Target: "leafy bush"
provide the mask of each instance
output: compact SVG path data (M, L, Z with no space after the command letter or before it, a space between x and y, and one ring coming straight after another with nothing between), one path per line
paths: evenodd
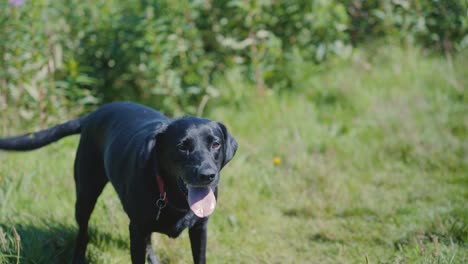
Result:
M396 37L408 41L418 41L424 45L448 52L465 48L468 44L468 2L461 0L397 0L393 1L381 0L373 0L369 1L357 0L341 0L340 2L347 6L347 10L351 21L349 30L353 43L357 43L369 37L382 36Z
M81 104L94 101L92 95L81 86L92 82L88 75L78 69L72 58L72 53L62 45L68 41L68 32L62 16L57 11L54 6L49 5L46 1L23 2L19 1L8 1L12 3L18 3L18 6L10 5L3 0L0 4L0 30L1 34L0 49L0 103L4 124L9 122L6 118L19 117L26 120L37 119L42 123L53 121L54 116L65 115L70 109L79 110ZM15 111L16 115L5 114L9 111Z
M249 81L257 94L264 95L271 89L286 91L294 88L294 79L300 69L294 67L296 61L310 61L319 63L331 56L348 57L353 46L370 38L385 37L420 43L444 51L460 50L468 45L467 1L416 0L374 1L353 0L273 1L222 0L218 1L162 1L71 0L66 2L46 0L8 0L0 3L0 92L0 107L5 114L9 106L17 107L22 118L48 122L72 109L80 111L83 106L118 100L137 100L154 106L170 114L191 113L201 114L209 101L220 96L228 96L232 93L216 85L216 79L228 72L239 72L241 77Z

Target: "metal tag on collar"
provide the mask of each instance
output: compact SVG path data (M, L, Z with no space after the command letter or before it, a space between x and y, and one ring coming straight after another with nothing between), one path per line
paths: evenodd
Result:
M167 206L166 193L165 191L162 195L161 193L160 196L158 200L156 202L156 206L158 209L156 217L156 221L158 221L159 220L162 209L166 207Z

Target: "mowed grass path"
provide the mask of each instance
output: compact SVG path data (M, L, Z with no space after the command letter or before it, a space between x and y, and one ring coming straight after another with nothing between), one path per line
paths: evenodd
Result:
M228 94L246 98L244 102L235 106L215 106L207 117L225 122L240 144L238 154L222 173L218 206L209 223L208 263L468 263L468 194L467 119L468 55L460 54L451 61L438 57L422 56L418 49L375 48L373 52L356 52L352 60L321 69L300 61L290 67L298 73L291 93L258 98L247 91L256 89L243 83L235 72L219 82ZM78 137L70 137L46 148L28 153L0 153L0 263L22 263L67 263L71 256L76 228L74 221L74 186L72 172L73 160ZM91 220L91 238L87 259L92 263L129 263L128 221L110 184L101 197ZM156 251L164 263L191 263L191 255L187 232L175 240L157 234L153 235ZM3 127L2 135L21 132ZM273 158L281 158L279 165L273 162Z

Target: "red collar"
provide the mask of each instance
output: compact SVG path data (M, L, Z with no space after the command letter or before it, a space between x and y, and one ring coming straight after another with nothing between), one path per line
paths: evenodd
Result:
M159 198L156 202L157 212L156 217L156 221L158 221L160 217L161 211L166 207L168 203L168 199L166 193L164 189L164 182L161 176L159 175L156 176L158 186L159 188Z
M159 194L160 194L159 200L164 201L165 205L166 204L168 203L168 199L165 190L164 185L164 181L162 177L158 174L156 177L159 190Z

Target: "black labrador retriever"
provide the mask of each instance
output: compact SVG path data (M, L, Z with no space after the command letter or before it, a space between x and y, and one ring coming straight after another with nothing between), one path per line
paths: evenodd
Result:
M151 263L160 263L152 250L150 237L152 232L159 232L174 238L179 236L184 229L188 227L194 263L206 263L207 219L215 209L220 171L233 157L238 145L222 123L194 117L185 117L173 120L152 109L135 103L125 102L117 102L105 105L89 114L45 130L20 136L0 139L0 149L25 151L39 148L72 134L81 134L74 167L77 200L76 201L75 216L79 227L74 254L73 263L84 263L86 247L88 242L88 222L98 197L108 181L112 183L130 220L131 259L134 264L144 263L147 256Z

